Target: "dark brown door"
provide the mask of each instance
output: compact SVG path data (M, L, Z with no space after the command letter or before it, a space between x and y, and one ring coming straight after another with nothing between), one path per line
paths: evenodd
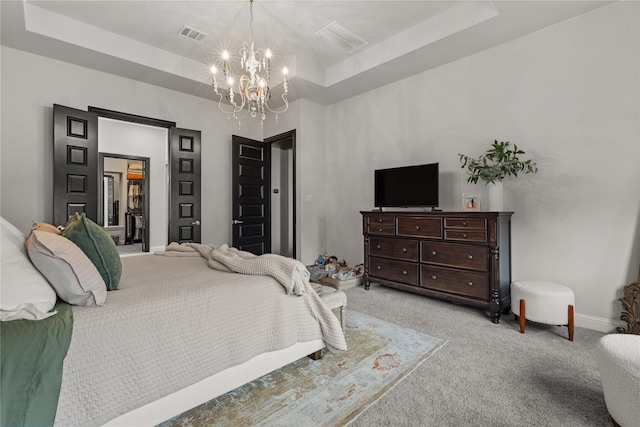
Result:
M232 220L233 236L232 245L238 249L259 255L271 252L270 178L271 154L270 145L259 141L253 140L233 135L232 140Z
M98 115L91 113L55 104L53 107L54 125L53 133L54 145L54 192L53 196L54 214L53 223L57 226L66 224L69 218L77 212L86 214L87 218L99 224L103 223L98 217L98 194L97 189L99 184L98 161Z
M170 138L169 161L170 181L169 202L169 219L168 242L201 242L201 131L182 129L173 127L169 129Z

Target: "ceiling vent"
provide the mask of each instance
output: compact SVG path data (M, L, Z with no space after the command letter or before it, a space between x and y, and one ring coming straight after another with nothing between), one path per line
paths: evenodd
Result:
M351 53L367 45L369 43L341 25L335 21L333 22L317 32L316 34L348 53Z
M183 25L181 29L179 30L178 34L194 40L199 42L203 40L209 35L199 30L197 30L193 28L186 25Z

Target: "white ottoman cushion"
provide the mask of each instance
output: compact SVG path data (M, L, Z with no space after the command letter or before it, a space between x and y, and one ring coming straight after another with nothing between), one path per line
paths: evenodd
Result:
M530 280L520 280L511 282L511 292L512 310L514 314L520 316L520 300L525 299L525 319L528 320L547 324L564 325L568 324L568 305L575 305L575 296L573 291L566 286L551 282Z
M629 334L613 334L602 337L598 342L596 356L600 371L606 406L613 419L622 426L629 426L638 425L640 418L640 336Z
M314 290L328 307L333 310L334 309L346 306L347 302L346 294L331 287L322 285L312 282L311 283L312 287Z

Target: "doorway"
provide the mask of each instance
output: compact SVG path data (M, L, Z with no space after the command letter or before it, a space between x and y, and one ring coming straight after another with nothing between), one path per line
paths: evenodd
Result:
M99 176L102 176L103 183L99 196L99 214L104 228L113 239L120 254L125 255L136 254L149 251L149 237L152 224L149 216L151 201L149 189L150 174L149 167L151 158L108 153L99 153Z
M271 145L271 208L272 252L288 257L296 258L296 210L295 153L295 144L296 130L287 132L267 139L264 142Z
M117 246L120 253L129 255L158 250L164 246L167 239L168 203L167 175L168 143L168 128L98 116L98 175L104 182L106 172L113 172L114 181L120 176L120 190L117 194L119 201L118 208L118 225L109 227L104 214L109 207L105 202L104 183L99 188L98 224L103 225L109 234L119 236ZM155 185L151 185L151 180L155 181Z
M232 139L232 246L258 255L272 253L294 258L297 254L296 247L296 203L295 130L287 132L261 141L253 140L234 135Z

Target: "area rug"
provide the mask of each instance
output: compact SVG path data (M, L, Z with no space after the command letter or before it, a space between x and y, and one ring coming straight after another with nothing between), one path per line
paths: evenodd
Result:
M350 310L347 314L346 337L349 350L345 352L327 352L321 360L302 359L251 382L161 424L160 427L179 426L218 426L222 427L241 426L343 426L350 422L444 345L447 341L435 337Z

